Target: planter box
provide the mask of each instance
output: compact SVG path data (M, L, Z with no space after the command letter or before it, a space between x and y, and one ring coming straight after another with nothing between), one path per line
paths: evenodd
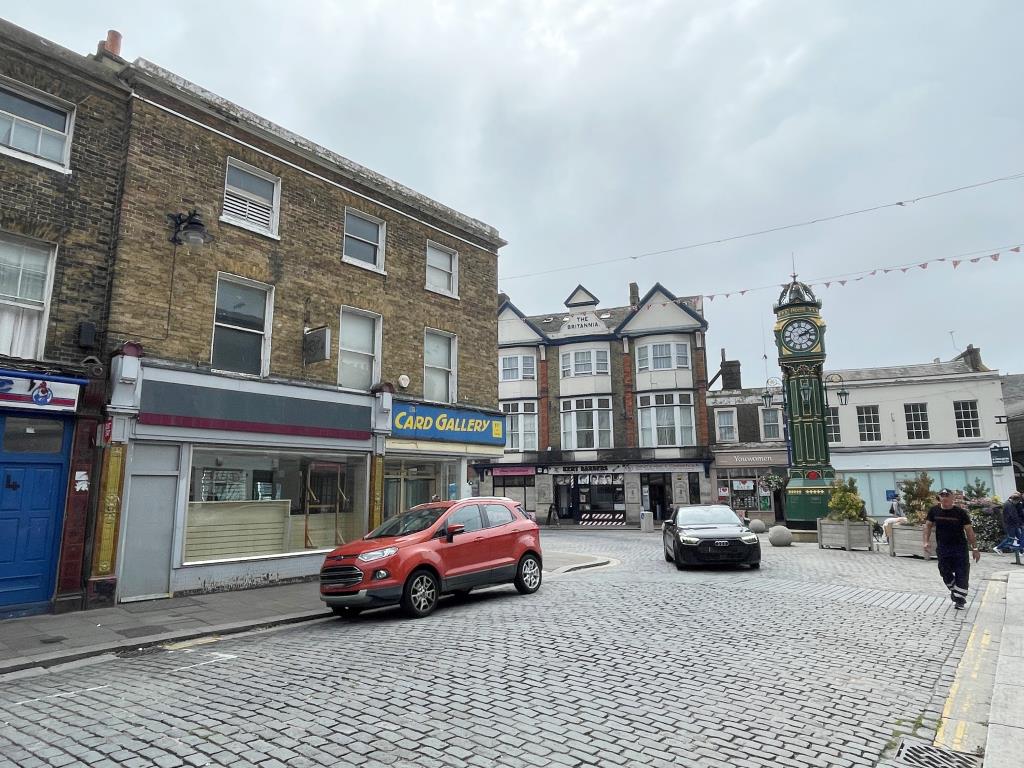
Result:
M889 551L891 556L904 555L913 556L932 560L935 556L935 534L933 529L931 538L932 548L932 554L926 555L923 550L922 541L924 526L901 525L891 527L889 541Z
M871 522L833 521L820 517L817 521L818 542L819 548L839 548L849 551L856 549L874 550L874 545Z

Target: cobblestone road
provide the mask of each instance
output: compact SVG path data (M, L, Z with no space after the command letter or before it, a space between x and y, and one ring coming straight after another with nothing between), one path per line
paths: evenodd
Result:
M520 597L509 587L474 595L466 604L446 604L428 620L408 621L389 611L367 614L355 622L325 621L175 650L163 650L0 683L0 766L148 766L221 765L240 768L323 765L368 768L387 766L848 766L877 764L894 731L934 709L950 680L950 653L970 615L949 610L934 564L871 553L820 552L813 544L781 550L765 547L762 570L692 570L681 573L663 560L658 536L627 532L552 532L543 539L548 550L609 554L619 565L552 577L535 596ZM972 598L1001 564L988 555L974 572Z

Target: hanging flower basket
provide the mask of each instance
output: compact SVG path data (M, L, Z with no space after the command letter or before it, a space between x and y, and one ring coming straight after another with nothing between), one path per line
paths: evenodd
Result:
M759 488L764 491L773 492L784 489L788 480L784 477L773 473L769 473L758 477L757 482Z

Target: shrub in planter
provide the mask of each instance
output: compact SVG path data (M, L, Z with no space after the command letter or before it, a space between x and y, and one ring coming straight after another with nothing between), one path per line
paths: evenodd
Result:
M933 480L926 472L922 472L912 480L901 481L897 483L902 499L904 514L908 520L908 525L920 526L925 523L929 509L937 503L936 495L932 488Z
M870 523L867 519L865 503L857 491L856 481L851 478L845 481L836 480L831 486L829 504L830 511L826 518L819 520L817 524L819 548L839 547L848 551L857 548L874 549Z
M862 522L866 521L866 506L857 489L856 481L853 477L844 481L837 480L832 484L831 493L828 505L830 511L827 518L833 521L845 521Z

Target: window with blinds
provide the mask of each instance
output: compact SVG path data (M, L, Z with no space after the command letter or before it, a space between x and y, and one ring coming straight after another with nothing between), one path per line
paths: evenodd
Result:
M229 222L240 224L248 228L274 235L277 235L280 179L229 157L227 166L224 201L222 217Z
M40 342L44 329L43 319L49 297L48 278L52 248L10 237L0 236L0 354L20 358L36 358L41 356Z

